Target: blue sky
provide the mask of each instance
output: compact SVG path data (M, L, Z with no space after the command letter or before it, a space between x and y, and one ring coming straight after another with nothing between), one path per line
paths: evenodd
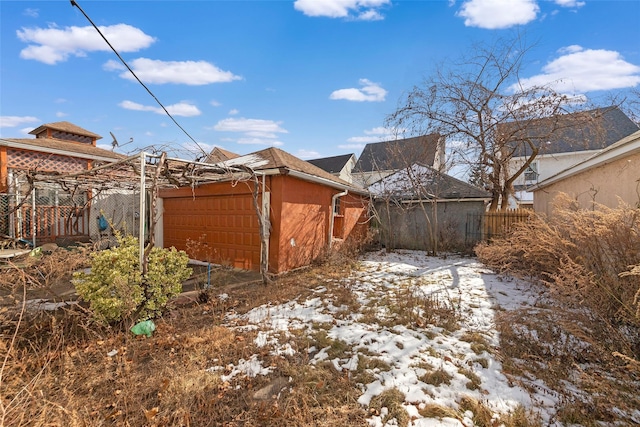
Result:
M519 32L537 45L528 56L523 78L535 84L561 80L557 89L597 100L610 92L640 88L640 1L515 0L415 1L396 0L102 1L78 0L78 4L100 28L132 69L206 152L217 146L243 155L272 145L305 159L349 153L360 154L364 144L390 138L383 119L396 109L400 97L431 72L435 64L450 61L469 51L472 44ZM42 124L66 120L102 136L101 147L111 149L111 131L122 144L133 138L133 143L121 148L122 153L153 145L180 150L185 158L198 150L185 134L165 115L152 97L136 82L78 9L66 1L0 1L0 137L27 137L27 132Z

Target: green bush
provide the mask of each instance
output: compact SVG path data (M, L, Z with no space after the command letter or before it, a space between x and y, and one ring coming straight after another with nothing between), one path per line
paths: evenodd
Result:
M154 247L149 254L147 274L143 276L140 271L139 254L139 246L137 238L130 236L117 236L118 242L117 247L91 254L91 269L89 273L79 272L74 274L73 282L80 297L89 302L91 311L98 320L107 323L115 322L128 318L136 320L145 320L160 315L170 298L179 294L182 290L182 282L191 275L191 269L187 267L188 257L184 251L178 251L174 248L168 249Z

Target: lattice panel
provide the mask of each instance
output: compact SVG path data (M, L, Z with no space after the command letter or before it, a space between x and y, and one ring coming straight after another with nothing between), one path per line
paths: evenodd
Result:
M66 132L53 130L52 133L52 138L64 140L74 141L92 144L92 138L87 136L78 135Z
M8 167L16 169L27 170L52 171L58 172L73 173L82 171L87 169L87 161L81 159L52 154L41 153L29 151L15 150L7 150Z

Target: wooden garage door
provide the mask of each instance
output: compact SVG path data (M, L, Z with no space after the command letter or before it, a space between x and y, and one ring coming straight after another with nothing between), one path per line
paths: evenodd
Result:
M164 198L163 232L164 231L164 247L174 246L179 249L186 250L193 258L245 269L259 270L260 260L260 242L258 222L251 195L209 196Z

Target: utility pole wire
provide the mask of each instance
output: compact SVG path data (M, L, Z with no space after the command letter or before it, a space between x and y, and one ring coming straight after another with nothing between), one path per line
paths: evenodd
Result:
M200 150L205 156L208 154L188 132L182 127L168 111L165 107L152 92L138 77L104 35L97 26L85 12L75 0L70 0L72 7L76 6L91 24L112 50L124 65L134 77L146 90L160 106L171 120L175 123Z

